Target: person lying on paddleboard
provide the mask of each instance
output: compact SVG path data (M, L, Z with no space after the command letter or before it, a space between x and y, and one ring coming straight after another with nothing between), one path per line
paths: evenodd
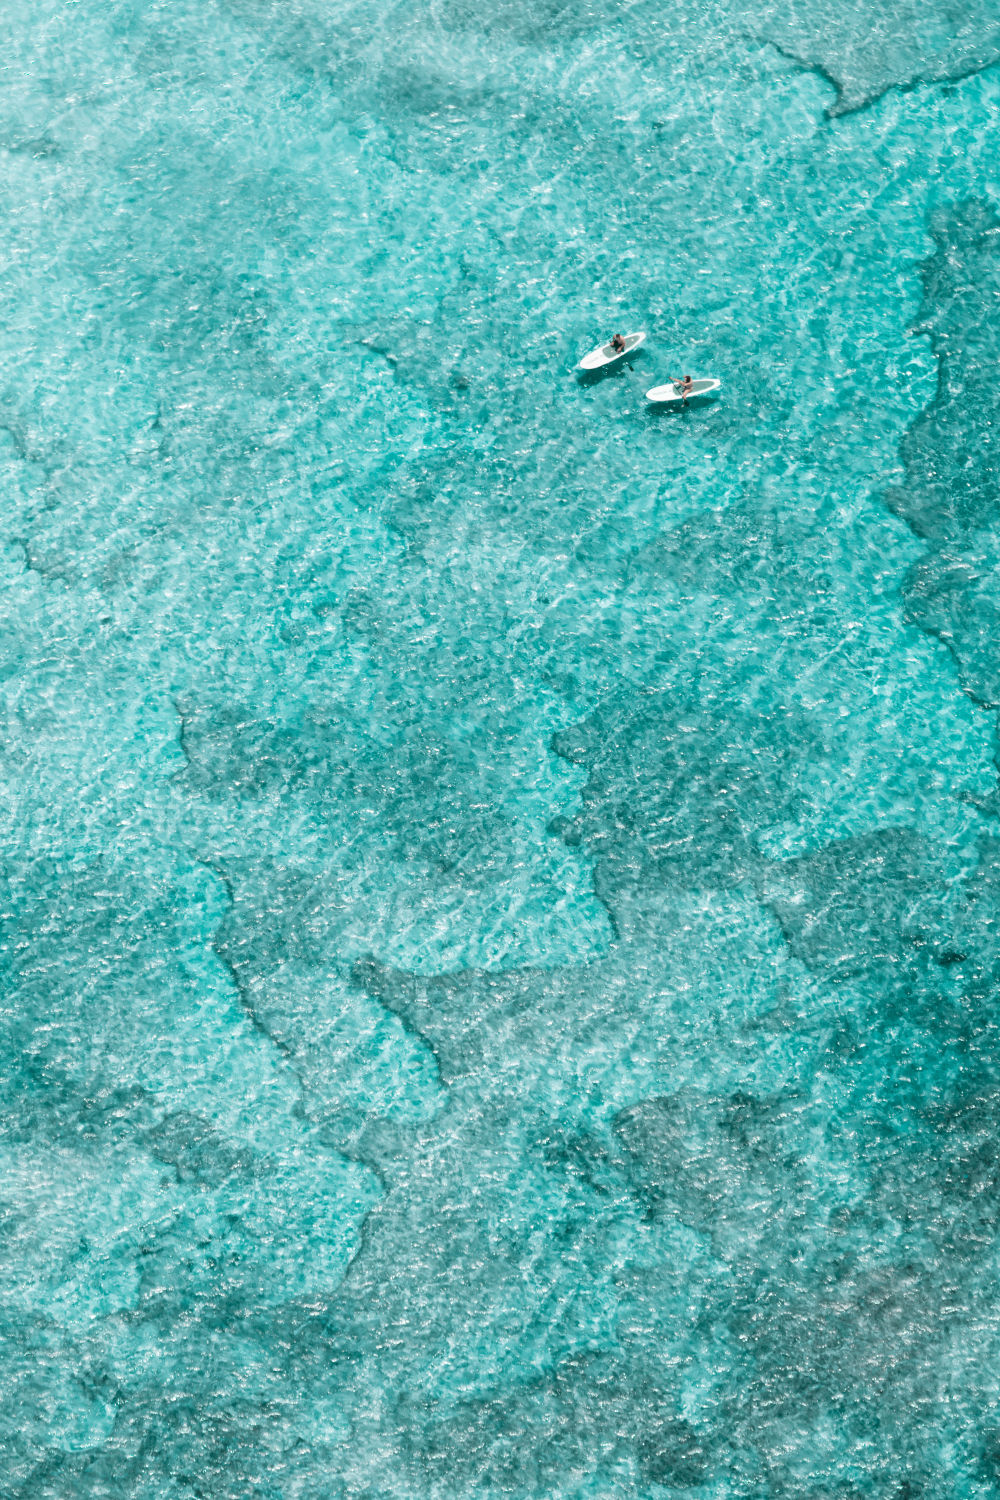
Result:
M675 387L682 396L683 404L686 404L687 398L691 391L693 386L692 376L686 374L682 380L671 377Z
M611 346L615 351L619 353L625 350L626 345L624 337L620 333L616 333L611 340Z

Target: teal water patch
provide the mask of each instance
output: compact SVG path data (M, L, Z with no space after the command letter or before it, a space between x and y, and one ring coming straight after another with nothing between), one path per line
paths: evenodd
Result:
M995 554L990 535L996 494L997 440L993 427L994 390L988 373L994 365L999 335L993 312L1000 277L1000 222L988 204L973 199L937 216L933 228L936 250L925 266L925 297L915 331L931 337L940 363L936 398L908 432L902 447L907 483L886 495L891 506L931 548L915 569L905 588L909 614L926 632L941 639L953 652L965 690L977 701L991 705L997 701L996 649L993 629Z
M12 1496L319 1500L400 1497L981 1496L998 1485L996 755L993 575L998 77L990 12L775 5L747 20L730 8L436 3L415 8L252 1L140 8L87 0L3 17L0 465L4 520L2 1046L3 1474ZM684 370L721 378L721 399L690 410L649 411L644 390ZM575 361L615 327L647 329L643 352L589 385Z
M763 9L754 19L756 33L785 56L815 70L836 92L828 113L837 116L867 107L890 89L908 90L933 83L955 83L996 65L1000 58L1000 20L990 0L965 0L960 4L921 4L906 0L880 12L852 0L834 5L781 3Z

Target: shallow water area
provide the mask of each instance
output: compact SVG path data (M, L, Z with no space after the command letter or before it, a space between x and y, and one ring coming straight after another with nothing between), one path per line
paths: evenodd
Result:
M604 0L387 5L226 0L147 7L83 0L5 13L0 134L3 575L4 1036L0 1077L5 1493L26 1498L580 1497L988 1496L999 1482L997 945L996 290L1000 287L999 38L991 8L786 4L659 9ZM652 412L645 390L686 370L723 381L717 401ZM597 380L580 381L577 360L616 328L648 330L646 346Z

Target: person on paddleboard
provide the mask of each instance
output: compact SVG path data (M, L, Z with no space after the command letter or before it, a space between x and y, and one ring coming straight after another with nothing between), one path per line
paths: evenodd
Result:
M611 340L611 347L618 353L623 352L626 347L625 339L620 333L616 333Z
M683 404L687 404L687 399L693 387L692 377L689 375L684 375L683 380L672 378L674 386L682 397Z

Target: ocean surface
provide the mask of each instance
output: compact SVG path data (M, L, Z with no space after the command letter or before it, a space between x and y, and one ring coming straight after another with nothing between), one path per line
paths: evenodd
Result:
M645 0L11 0L0 16L0 479L3 577L0 1174L0 1496L8 1500L983 1500L1000 1494L1000 906L1000 6L989 0L783 0L655 5ZM574 363L613 330L646 329L646 349L604 378L582 383ZM684 371L721 378L720 399L653 411L646 388Z

